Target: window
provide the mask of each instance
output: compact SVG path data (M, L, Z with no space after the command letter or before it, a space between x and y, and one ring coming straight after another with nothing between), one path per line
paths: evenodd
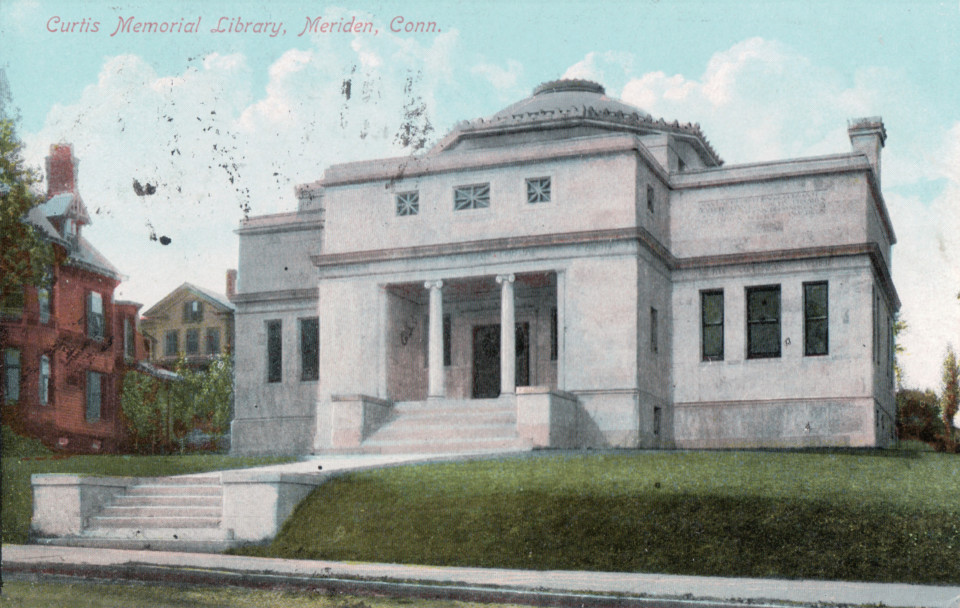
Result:
M87 302L87 333L88 337L99 340L104 338L104 320L102 295L97 292L89 292Z
M48 405L50 401L50 360L48 356L44 355L40 358L38 385L38 398L40 405Z
M90 423L96 422L100 420L101 414L102 381L102 374L96 372L88 371L87 374L86 399L86 421Z
M128 358L135 358L135 335L133 324L133 320L129 317L124 317L124 355Z
M677 159L677 168L678 172L683 172L686 168L686 164L683 159L678 156Z
M724 359L724 298L722 290L701 291L701 323L702 361L720 361Z
M655 198L655 192L653 186L648 184L646 188L646 198L648 211L654 212L655 208L654 206Z
M484 208L490 207L490 190L489 183L463 186L456 187L454 191L454 211Z
M301 364L301 381L316 381L319 377L319 322L318 318L300 319L300 342Z
M215 355L220 353L220 329L211 327L206 329L205 338L205 353L209 355Z
M4 391L5 403L18 402L20 394L20 384L21 370L20 351L16 349L4 349Z
M442 328L443 336L443 365L449 367L452 363L451 339L452 327L451 317L448 313L443 316Z
M526 179L527 197L527 202L532 204L536 203L551 202L551 177L542 177L540 178Z
M198 355L200 347L199 338L200 332L198 328L186 329L185 342L186 355Z
M554 361L558 360L558 310L555 306L551 308L550 333L550 337L551 341L550 346L550 360Z
M874 287L874 305L873 309L874 329L874 351L876 363L880 364L880 355L881 349L880 342L881 338L880 333L880 299L879 294Z
M658 353L658 311L654 308L650 308L650 352L654 353Z
M281 332L282 326L280 320L274 320L266 322L267 334L267 381L271 383L276 383L282 381L282 337Z
M772 286L748 288L746 292L747 298L747 325L748 332L747 341L748 345L747 358L772 358L781 356L780 339L780 285Z
M203 302L196 300L193 300L184 302L183 317L183 322L201 322L203 319Z
M406 216L417 215L419 211L419 195L418 191L413 191L396 194L396 214L399 216Z
M168 330L165 335L165 343L164 356L169 357L174 357L178 355L179 351L179 335L177 330Z
M42 324L47 324L50 320L50 290L44 286L38 289L37 293L39 312L39 322Z
M0 305L0 315L5 318L18 319L22 317L24 306L24 291L22 286L16 286L9 292L3 295Z
M804 295L804 352L805 356L827 355L829 350L828 333L828 287L827 282L803 283Z

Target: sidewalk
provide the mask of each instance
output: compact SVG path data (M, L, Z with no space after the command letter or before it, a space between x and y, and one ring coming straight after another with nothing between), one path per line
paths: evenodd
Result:
M100 572L118 578L136 578L153 573L147 580L207 580L212 584L237 584L257 579L282 584L286 581L293 586L323 586L323 581L349 585L348 579L401 582L407 588L415 587L411 582L446 585L461 590L460 599L489 600L498 595L494 591L521 592L509 601L542 605L537 599L540 594L572 592L665 598L658 606L704 605L703 600L718 600L721 605L755 605L759 602L777 603L871 605L942 608L960 608L960 586L926 586L918 585L720 578L670 575L563 571L529 571L481 568L416 566L369 563L356 563L258 558L228 555L24 545L2 545L2 570L6 574L39 572L82 575ZM613 606L617 598L599 598ZM389 593L389 588L381 585L378 593ZM360 581L353 581L357 589L365 587ZM207 575L205 579L197 579L198 573Z

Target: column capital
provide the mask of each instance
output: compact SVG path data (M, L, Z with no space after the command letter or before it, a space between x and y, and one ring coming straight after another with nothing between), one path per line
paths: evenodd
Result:
M512 272L508 274L503 274L497 275L496 280L497 283L502 284L506 282L513 283L515 280L515 276Z
M433 281L426 281L423 286L427 289L441 289L443 285L443 280L435 280Z

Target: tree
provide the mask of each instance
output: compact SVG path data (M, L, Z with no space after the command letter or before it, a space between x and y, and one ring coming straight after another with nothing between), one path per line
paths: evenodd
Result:
M902 334L906 333L908 329L908 325L906 321L900 317L899 311L895 316L894 323L894 339L895 343L894 350L894 372L897 391L902 390L903 386L903 373L901 357L906 350L901 344L899 338Z
M27 166L22 155L23 145L16 133L15 120L10 113L10 95L4 74L0 71L0 300L5 300L9 297L17 297L26 285L40 286L45 280L47 269L54 263L54 250L37 227L25 221L30 210L43 201L32 189L37 180L37 173Z
M939 401L937 395L931 390L923 391L907 389L898 391L896 395L897 411L897 436L899 440L918 440L936 446L943 435L942 420L940 414Z
M952 346L948 346L946 356L943 363L942 390L940 401L940 407L944 428L944 442L947 450L954 451L956 446L954 436L953 420L958 410L958 402L960 402L960 386L958 382L960 371L955 353Z

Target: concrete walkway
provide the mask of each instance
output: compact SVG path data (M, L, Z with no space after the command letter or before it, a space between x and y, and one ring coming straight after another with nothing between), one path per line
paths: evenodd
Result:
M301 586L309 578L315 587L324 580L363 579L367 581L402 581L408 588L412 582L449 585L464 590L463 598L483 599L485 594L476 592L478 588L489 587L526 592L527 603L541 605L536 596L553 592L570 592L671 598L656 604L674 606L704 604L703 600L717 600L725 606L765 603L791 602L806 605L829 605L833 604L944 608L960 608L960 586L943 586L722 578L668 575L571 571L531 571L479 568L412 566L387 564L297 560L206 554L42 546L3 545L2 550L2 568L5 575L37 573L60 574L97 577L98 567L109 578L138 578L138 573L162 572L164 578L148 580L184 581L200 573L208 573L207 581L214 584L253 584L254 579L266 577L279 585L288 580L293 587ZM614 599L613 606L627 603Z

